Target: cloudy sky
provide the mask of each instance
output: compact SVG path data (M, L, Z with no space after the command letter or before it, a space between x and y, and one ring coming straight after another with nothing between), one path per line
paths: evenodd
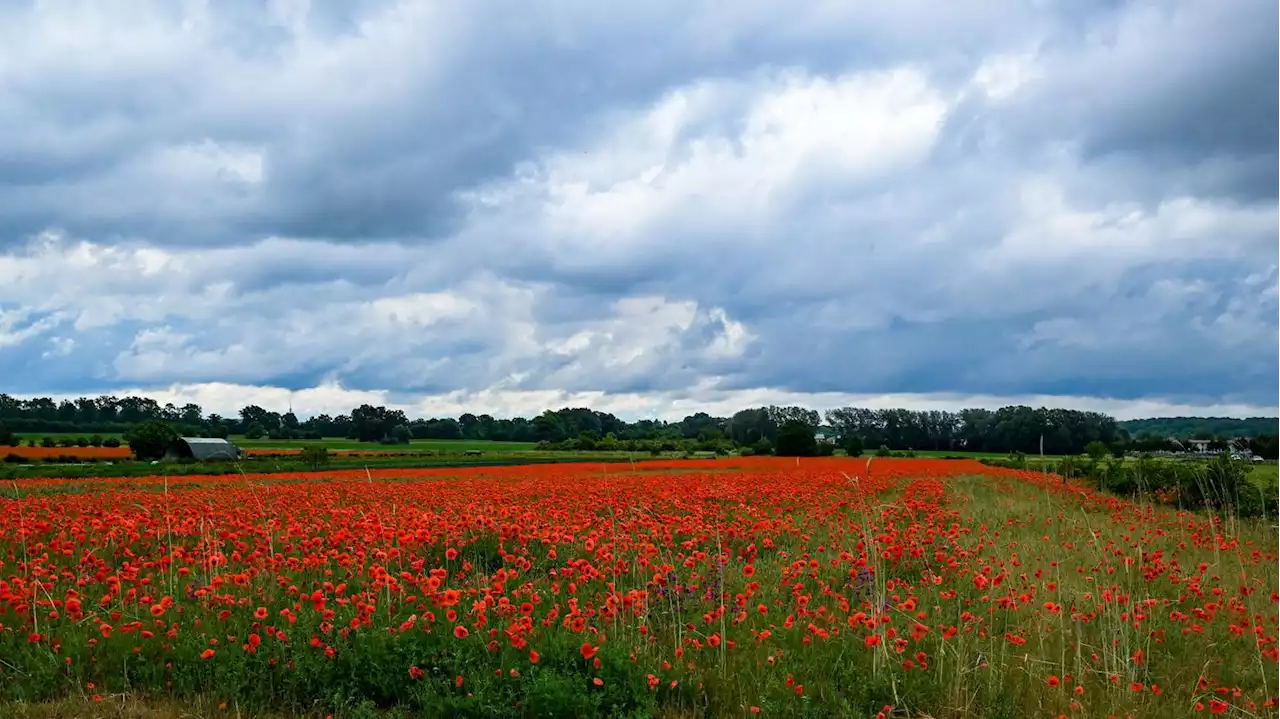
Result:
M471 411L509 415L580 403L635 418L778 403L945 408L1018 402L1101 409L1123 417L1173 413L1276 414L1278 388L1277 7L1275 0L880 0L596 1L42 0L0 3L0 388L19 395L77 395L136 390L225 412L250 402L308 412L344 410L361 401L389 402L423 414Z

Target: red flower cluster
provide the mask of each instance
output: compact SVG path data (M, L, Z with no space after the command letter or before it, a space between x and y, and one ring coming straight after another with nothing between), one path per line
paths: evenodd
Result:
M894 673L906 711L940 709L914 704L909 688L923 682L954 682L946 706L966 706L965 693L1003 684L1025 693L1027 707L1151 713L1201 704L1208 712L1272 709L1277 650L1277 547L1231 534L1212 518L1131 503L1038 473L993 469L969 460L753 459L430 470L366 470L284 475L26 481L24 497L0 499L0 652L15 669L59 655L79 680L110 684L98 658L131 653L139 663L260 661L287 672L304 653L332 663L370 636L415 646L430 640L469 662L466 678L406 649L396 675L415 683L440 679L465 695L492 681L521 682L541 671L581 671L600 692L619 685L607 673L628 666L657 697L696 689L727 712L787 713L785 701L832 701L850 670ZM750 681L708 682L730 668ZM1197 676L1208 659L1208 674L1189 687L1183 675Z

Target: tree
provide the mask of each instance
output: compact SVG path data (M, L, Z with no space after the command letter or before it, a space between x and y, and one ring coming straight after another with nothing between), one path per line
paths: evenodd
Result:
M244 438L251 440L261 439L266 433L262 425L257 422L253 422L245 429Z
M851 435L844 438L843 444L843 448L849 457L856 457L861 456L864 450L862 439L855 435Z
M383 406L375 407L371 405L365 404L352 411L352 430L357 440L364 442L380 442L391 436L392 429L400 425L408 425L408 420L404 412L400 410L391 410Z
M780 456L814 456L817 452L817 444L812 426L806 421L798 419L792 419L783 423L778 429L776 454Z
M1088 443L1085 447L1085 453L1092 459L1096 461L1100 461L1110 453L1109 447L1103 442L1096 440Z
M409 427L405 424L399 424L392 428L384 442L390 444L410 444L411 438L411 433Z
M177 432L166 422L159 420L149 420L137 424L126 436L126 440L136 459L141 460L152 460L161 458L178 438Z
M0 446L14 446L15 440L15 436L12 430L7 425L0 421Z

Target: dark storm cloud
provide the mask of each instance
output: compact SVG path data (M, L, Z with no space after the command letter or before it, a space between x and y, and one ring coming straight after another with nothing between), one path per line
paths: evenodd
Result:
M32 391L221 382L302 389L339 382L354 392L390 390L398 397L490 392L482 402L580 392L656 398L797 397L810 393L1106 396L1136 402L1162 397L1273 406L1277 389L1277 46L1274 2L909 2L812 4L561 3L536 9L505 2L272 3L242 0L187 8L171 3L5 5L1 13L0 145L0 369Z

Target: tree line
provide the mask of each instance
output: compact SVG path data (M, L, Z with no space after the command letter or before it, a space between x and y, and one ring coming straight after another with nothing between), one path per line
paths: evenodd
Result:
M1121 422L1121 426L1133 436L1166 437L1174 437L1181 440L1190 439L1209 439L1230 437L1241 438L1250 438L1277 434L1278 418L1256 417L1242 418L1212 417L1160 417L1156 418L1138 419Z
M842 445L849 449L921 450L1014 453L1078 454L1097 441L1113 448L1152 451L1177 447L1152 431L1166 420L1145 420L1126 424L1100 412L1010 406L992 410L979 408L950 411L844 407L822 412L798 406L770 406L745 409L725 418L699 412L673 422L649 419L628 422L610 413L584 408L551 409L531 418L496 418L487 414L465 413L457 417L410 418L401 410L365 404L339 415L322 414L302 419L291 412L280 413L255 405L244 406L233 418L205 412L198 404L161 404L152 398L103 396L58 401L48 398L21 399L0 393L0 425L9 432L102 434L125 433L142 421L164 421L182 435L287 439L349 438L367 442L406 443L413 439L483 440L542 443L546 447L580 449L636 448L641 443L673 449L718 450L749 447L762 454L776 450L781 436L800 437L800 431L784 432L784 427L805 428L809 435L823 435L817 443ZM1274 447L1274 432L1254 444ZM1142 427L1138 434L1126 427Z

